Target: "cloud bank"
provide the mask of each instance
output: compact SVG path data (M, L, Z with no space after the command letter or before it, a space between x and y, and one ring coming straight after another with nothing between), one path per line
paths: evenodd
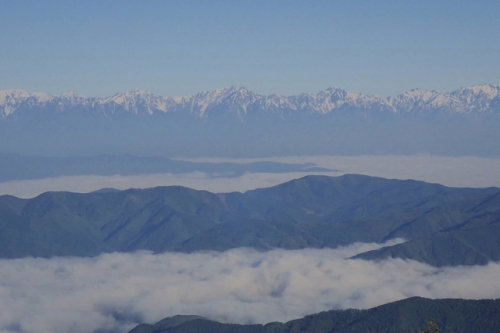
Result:
M165 317L180 314L194 314L225 322L240 323L264 323L272 321L285 321L325 310L347 308L368 308L416 295L431 298L500 298L500 263L491 263L486 266L436 268L416 262L394 259L378 262L343 259L360 252L378 248L382 245L357 243L346 247L335 249L275 250L267 252L259 252L249 249L237 249L224 252L206 252L190 254L170 253L156 255L146 252L106 254L91 258L72 258L64 257L48 259L32 258L0 260L0 332L53 333L82 332L126 332L140 322L153 323Z

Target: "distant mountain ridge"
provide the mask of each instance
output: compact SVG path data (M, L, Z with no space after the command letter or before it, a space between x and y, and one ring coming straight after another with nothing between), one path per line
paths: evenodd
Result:
M276 113L285 115L291 112L302 112L314 114L326 114L342 109L361 110L368 110L376 112L387 112L396 114L430 112L437 111L455 114L484 113L500 113L500 86L487 84L463 88L449 93L416 89L393 97L383 97L358 93L351 93L337 87L333 87L315 94L304 93L292 96L272 95L265 96L257 94L243 87L232 86L212 91L204 91L194 95L182 97L167 97L140 90L134 90L104 98L84 97L71 92L55 96L44 93L29 93L23 90L0 90L0 119L5 119L19 112L42 112L46 110L58 113L70 112L85 109L102 115L107 118L112 118L116 113L144 114L149 115L176 112L186 112L198 117L209 117L214 110L223 108L241 117L254 112Z
M335 170L319 167L312 163L300 164L268 162L264 161L247 163L197 163L170 159L165 157L124 155L102 155L91 157L42 157L0 153L0 183L13 180L36 179L69 175L127 175L167 173L178 174L194 172L202 172L213 178L222 177L237 177L249 172L259 173L264 172L269 173L302 172L307 173L333 171Z
M0 90L0 153L45 156L88 156L101 154L182 157L260 157L310 155L411 154L500 157L500 85L483 85L460 89L450 93L416 89L397 96L388 98L372 95L350 93L339 88L330 88L315 94L300 94L286 97L278 95L262 96L242 87L229 87L212 91L205 91L191 96L170 98L144 91L136 90L104 98L86 97L71 93L54 96L43 93L32 94L22 90Z

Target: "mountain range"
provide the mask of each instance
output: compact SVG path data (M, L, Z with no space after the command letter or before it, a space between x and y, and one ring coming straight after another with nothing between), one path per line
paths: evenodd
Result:
M439 332L468 333L472 332L491 333L499 332L500 322L500 300L472 300L450 299L432 300L419 297L414 297L365 310L348 309L344 310L333 310L311 315L284 323L275 322L264 325L257 324L247 325L225 324L213 321L197 316L177 316L166 318L155 324L140 324L128 333L207 333L211 332L224 333L293 333L305 332L326 333L384 333L409 332L416 333L428 328L428 322L432 319L439 328Z
M282 163L266 161L243 163L232 163L228 162L214 163L205 163L176 160L164 157L154 156L136 156L128 154L118 156L112 155L57 157L22 156L17 154L0 154L0 182L15 180L38 179L74 175L129 175L166 173L179 174L195 172L204 172L211 178L228 177L239 177L247 172L258 173L262 172L269 173L302 172L306 173L335 171L330 169L319 167L312 163L299 164L295 163Z
M454 188L412 180L394 180L358 175L345 175L339 177L309 176L272 187L239 193L213 193L176 186L118 191L101 191L84 194L64 192L48 192L32 199L21 199L11 196L0 196L0 258L69 256L94 256L105 252L147 250L156 252L173 251L190 252L204 250L221 251L241 247L250 247L260 250L338 247L356 242L382 242L396 238L407 239L404 243L361 254L357 258L380 260L388 257L418 260L435 266L484 264L500 259L500 188Z
M324 114L344 109L364 109L376 112L411 113L441 111L453 113L500 113L500 86L492 85L481 85L459 89L450 93L415 89L397 96L384 98L379 96L348 92L336 87L330 88L315 94L302 94L291 96L272 95L266 96L257 94L243 87L238 88L233 86L213 91L204 91L192 96L182 97L165 97L141 90L134 90L104 98L86 97L71 93L54 96L44 93L29 93L23 90L0 90L0 119L4 119L18 112L39 112L49 109L53 112L73 112L84 109L102 113L107 119L124 112L135 114L151 114L178 112L188 112L199 117L210 117L211 113L219 108L224 108L242 117L253 112L261 112L285 114L289 112L300 112Z
M295 112L326 114L340 110L369 110L375 112L388 112L397 114L431 112L445 112L453 114L492 113L500 113L500 85L479 85L460 89L450 93L415 89L394 97L383 97L358 93L351 93L336 87L329 88L316 94L301 94L290 96L273 95L265 96L257 94L243 87L229 87L212 91L204 91L192 96L180 97L165 97L145 91L135 90L103 98L87 97L69 93L54 96L44 93L29 93L23 90L0 90L0 119L6 119L17 113L38 112L50 112L57 113L85 111L100 114L109 119L123 113L138 114L156 114L186 112L198 117L210 117L221 108L242 118L252 113L261 112L285 116L290 113Z
M124 155L182 157L250 157L308 155L411 154L420 153L451 156L467 155L493 157L500 156L500 146L496 144L500 139L500 87L491 84L460 89L451 93L415 90L391 98L351 93L338 88L331 88L316 94L301 94L287 97L278 95L262 96L243 88L230 87L210 92L202 92L192 96L169 98L138 90L103 98L85 97L71 93L55 96L42 93L31 94L21 90L5 90L0 92L0 153L43 156L69 156Z

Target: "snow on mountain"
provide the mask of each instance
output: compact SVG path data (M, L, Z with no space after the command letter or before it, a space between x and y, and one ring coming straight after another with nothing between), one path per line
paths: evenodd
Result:
M458 99L463 105L461 112L474 111L479 111L483 112L488 110L491 106L493 100L500 98L500 86L488 85L479 85L481 86L476 86L464 88L457 90L451 94Z
M415 89L405 93L389 99L392 105L400 112L410 112L415 111L419 112L432 111L444 111L458 113L485 112L500 111L491 104L495 99L500 97L500 86L488 85L482 85L462 88L451 93L445 93L437 91L428 91Z
M4 103L17 100L24 98L26 98L30 96L30 94L23 90L14 89L10 90L4 90L0 91L0 103L4 104Z
M108 118L120 112L151 115L156 113L179 112L189 112L199 117L209 117L213 113L227 112L243 117L252 112L264 112L282 114L286 112L300 112L326 114L336 110L360 110L376 112L407 113L422 113L436 111L453 113L492 112L500 112L500 86L492 85L482 85L458 89L450 93L415 89L394 97L385 98L378 96L347 92L335 86L315 94L302 94L291 96L271 95L265 96L256 94L243 87L228 87L212 91L205 91L190 96L169 98L138 89L104 98L86 97L71 93L54 96L43 93L29 93L23 90L0 90L0 119L6 118L19 110L41 111L45 109L60 112L66 112L76 109L92 109L102 113Z
M412 111L410 110L421 108L427 105L432 105L437 98L438 101L442 93L434 91L428 91L417 89L412 90L397 96L393 98L389 98L389 103L397 110L401 110Z
M333 110L343 108L354 108L371 110L374 109L382 111L393 111L391 106L388 103L387 99L373 95L350 93L336 87L333 87L314 95L309 95L311 98L309 103L313 106L313 111L317 110L325 114L330 112Z
M112 111L111 113L115 113L117 109L122 108L127 111L136 114L143 113L152 114L156 112L167 112L167 109L176 103L170 98L166 98L146 91L138 90L134 90L129 92L116 94L110 97L96 100L98 105L102 108L110 107Z
M37 106L44 105L55 97L45 93L35 93L31 94L23 90L15 89L11 90L0 90L0 120L12 114L16 111L21 108L33 108Z
M209 92L210 91L204 91L192 96L186 97L183 100L182 107L192 112L201 117L206 116L209 111L215 107L219 106L223 106L227 107L238 114L246 114L248 107L256 101L260 96L259 96L243 87L239 88L232 86L230 87L224 88Z

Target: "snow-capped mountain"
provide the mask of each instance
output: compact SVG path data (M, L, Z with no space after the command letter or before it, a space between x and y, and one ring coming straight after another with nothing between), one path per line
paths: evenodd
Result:
M232 156L239 157L314 154L427 154L500 156L500 86L482 85L464 88L448 93L415 89L394 97L385 97L348 92L335 86L315 94L300 94L292 96L272 95L259 95L243 87L229 87L182 97L165 97L147 91L135 90L103 98L87 97L71 93L54 96L43 93L31 93L21 90L0 90L0 152L53 156L66 155L125 154L176 156Z
M71 93L54 96L43 93L29 93L23 90L0 90L0 119L6 119L17 112L42 112L46 111L59 113L84 110L100 113L109 118L121 113L150 115L174 112L186 112L198 117L210 117L213 113L228 112L242 118L251 113L287 114L292 112L328 114L338 110L359 110L371 112L389 112L395 114L438 112L444 112L454 114L483 113L500 113L500 85L481 85L459 89L450 93L415 89L397 96L386 98L374 95L351 93L336 87L330 88L315 94L302 94L291 96L271 95L267 96L259 95L243 87L238 88L233 86L212 91L204 91L192 96L178 97L165 97L145 91L135 90L104 98L86 97Z
M499 112L498 103L500 99L500 86L490 85L480 85L471 87L463 88L450 93L444 93L436 91L428 91L415 89L405 93L389 99L392 106L400 112L423 111L444 111L458 113L485 112Z
M25 107L32 107L43 105L56 97L43 93L37 93L31 94L23 90L15 90L4 90L0 91L0 118L4 118L8 116L13 113L20 108Z

